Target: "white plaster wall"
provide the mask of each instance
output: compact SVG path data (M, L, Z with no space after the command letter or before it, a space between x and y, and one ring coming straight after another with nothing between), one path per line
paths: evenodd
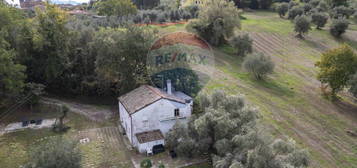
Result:
M161 130L163 134L166 134L172 127L175 123L176 122L176 118L174 115L174 110L177 108L181 109L180 110L180 117L178 118L187 118L192 115L191 114L191 108L190 104L183 104L172 101L165 99L160 99L160 100L135 113L133 115L132 113L133 131L133 136L137 133L159 129ZM143 122L147 119L147 125ZM185 119L181 119L179 120L183 120Z
M135 134L138 133L160 129L164 136L173 126L178 119L181 123L182 122L186 123L191 115L192 109L192 103L185 104L179 103L165 99L161 99L156 102L136 112L130 116L127 112L123 105L119 102L120 123L126 131L127 136L130 141L134 147L137 147L140 152L146 152L148 145L153 146L159 144L164 144L164 140L160 141L153 141L151 145L150 142L143 144L138 143L137 138L136 140ZM176 108L180 108L180 115L178 118L174 116L174 111ZM131 128L133 133L131 135ZM146 119L146 125L144 121L145 121ZM130 127L133 126L133 128Z
M161 144L165 145L164 144L164 140L156 140L158 141L153 141L141 144L138 145L138 151L141 153L145 153L148 148L152 149L153 147L153 146Z
M131 136L131 119L124 106L119 102L119 114L120 116L119 125L120 123L126 132L126 134L130 142L132 143Z

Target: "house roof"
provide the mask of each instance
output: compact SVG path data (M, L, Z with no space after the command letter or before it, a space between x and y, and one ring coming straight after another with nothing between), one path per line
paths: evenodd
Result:
M138 140L138 141L140 144L153 141L164 139L164 137L161 131L159 130L155 130L151 131L143 132L135 134Z
M129 114L132 114L153 103L163 98L166 99L180 103L185 104L185 100L173 94L168 94L165 92L157 88L147 85L143 85L138 88L137 88L130 92L118 98Z

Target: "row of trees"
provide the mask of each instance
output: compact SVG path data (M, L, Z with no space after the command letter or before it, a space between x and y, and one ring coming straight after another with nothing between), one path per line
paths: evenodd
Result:
M273 73L275 65L271 59L270 57L266 56L262 53L252 53L253 51L253 41L249 36L248 34L240 34L234 36L230 39L229 44L235 49L237 53L236 54L237 56L244 57L243 66L249 73L251 73L254 78L258 80L263 80L266 76L267 75Z
M138 10L131 0L125 0L121 1L113 0L105 0L94 3L93 7L99 15L107 16L111 16L122 17L127 19L127 21L131 21L135 23L143 23L148 24L153 22L160 23L169 21L174 22L178 21L182 19L187 20L192 18L196 18L198 15L198 6L194 5L178 8L182 6L175 1L163 1L157 6L151 9Z
M296 3L295 1L291 1L288 3L284 2L277 5L276 9L280 17L284 17L288 13L288 19L294 20L295 24L294 32L295 30L298 34L298 37L302 38L302 35L307 33L311 28L311 23L315 24L317 29L323 28L327 22L330 17L332 21L330 28L330 33L335 37L339 37L347 30L349 23L347 19L354 13L357 14L356 10L352 4L344 3L328 3L323 0L311 0L304 3Z
M200 107L204 113L193 116L186 127L178 121L171 131L166 135L166 145L171 149L177 152L179 156L191 158L195 156L199 156L205 153L210 155L213 162L213 167L218 168L224 168L233 167L242 168L265 167L283 168L284 167L307 167L309 164L309 156L306 150L296 148L295 142L291 140L285 141L278 139L274 140L261 129L258 124L258 112L256 108L251 107L246 104L244 98L240 96L231 96L226 94L222 91L217 91L208 96L204 94L200 96Z
M0 6L0 19L2 24L0 26L0 57L1 61L0 76L0 85L1 93L12 96L21 93L27 83L40 83L46 85L47 90L57 93L65 94L98 95L112 95L129 91L142 83L149 81L149 79L146 75L146 55L153 40L156 34L151 30L145 27L134 26L126 23L126 21L112 22L110 18L102 20L94 20L84 17L71 18L63 11L54 5L46 4L45 10L36 10L35 17L30 19L20 10L6 5L2 3ZM101 26L110 26L105 29Z
M270 8L274 1L272 0L233 0L239 8L243 8L258 9L270 9Z

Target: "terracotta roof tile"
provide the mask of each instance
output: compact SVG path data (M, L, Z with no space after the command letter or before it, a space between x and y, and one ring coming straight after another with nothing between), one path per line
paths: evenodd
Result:
M177 96L168 94L165 92L157 88L147 85L143 85L138 88L137 88L130 92L118 98L119 100L128 112L130 114L132 114L149 105L163 98L166 99L184 104L185 102L184 100Z
M139 133L135 134L135 135L137 138L140 144L144 143L158 140L164 139L164 137L161 131L159 130L154 130L152 131L143 132Z

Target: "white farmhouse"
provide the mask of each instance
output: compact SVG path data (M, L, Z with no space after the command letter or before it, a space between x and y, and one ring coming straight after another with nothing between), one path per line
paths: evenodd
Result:
M164 146L164 136L173 126L178 121L183 122L187 122L190 115L191 117L193 101L191 97L183 93L172 89L170 79L167 82L167 91L162 90L148 85L144 85L118 98L119 100L119 105L120 123L124 129L129 140L133 146L137 148L140 153L143 153L152 150L153 146L162 144Z

